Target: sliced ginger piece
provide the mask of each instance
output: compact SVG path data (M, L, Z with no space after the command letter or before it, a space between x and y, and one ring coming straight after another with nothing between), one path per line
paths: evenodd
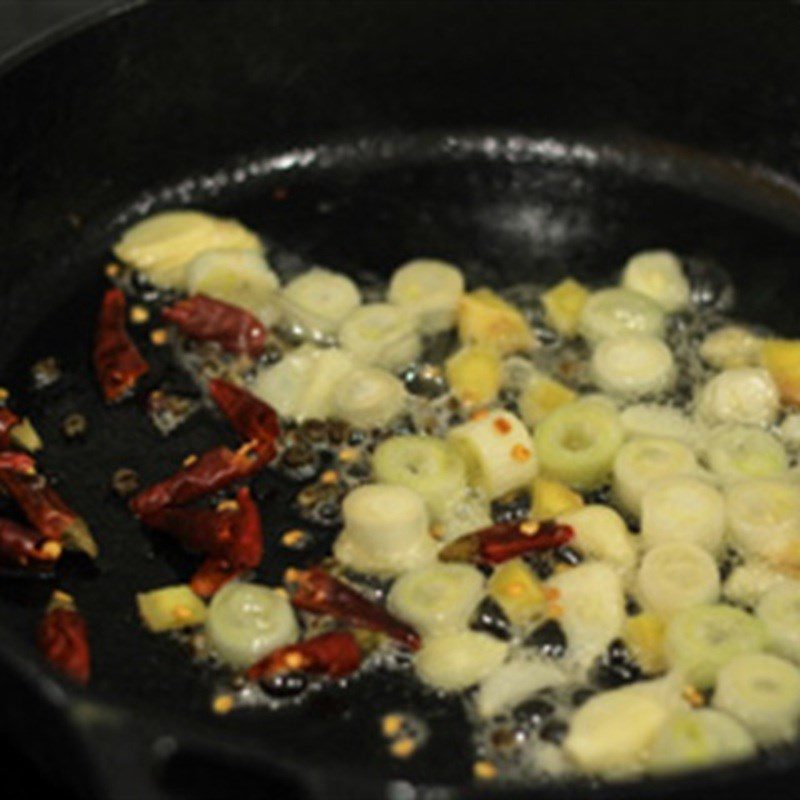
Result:
M521 415L528 426L533 427L553 411L560 407L569 403L577 398L576 393L565 385L537 370L532 373L522 391L519 402Z
M536 343L533 332L521 312L488 288L481 288L462 296L458 308L458 331L460 340L464 343L471 343L485 345L493 348L502 355L533 348Z
M463 347L446 361L445 368L446 377L455 396L463 403L469 405L485 405L497 397L502 381L502 364L499 356L493 348L477 344Z
M543 294L541 300L545 310L545 322L564 336L572 337L577 334L581 313L590 293L587 288L572 278L567 278Z
M646 674L657 674L666 670L667 666L664 650L665 622L656 614L645 612L627 619L623 634L624 641L637 662Z
M206 616L206 605L187 585L175 585L137 594L136 598L140 617L149 630L156 633L196 626L204 623Z
M763 342L761 353L761 360L777 386L782 400L787 403L794 405L800 405L800 340L779 340L775 339Z
M521 625L529 622L544 614L546 601L544 589L532 570L522 558L516 558L500 565L494 572L487 585L489 596L501 606L511 622Z
M533 484L532 493L533 497L532 516L539 520L549 520L561 515L578 509L584 506L584 501L582 496L561 482L544 478L536 478Z

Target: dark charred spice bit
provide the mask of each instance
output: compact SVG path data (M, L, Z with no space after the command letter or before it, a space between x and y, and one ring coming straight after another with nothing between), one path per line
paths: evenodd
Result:
M506 641L512 639L511 623L503 610L498 603L491 598L487 597L480 603L473 616L470 626L472 630L487 633L501 640Z
M583 555L576 550L570 547L560 547L553 550L553 555L556 561L571 566L576 566L583 561Z
M313 419L305 420L300 426L299 431L301 437L310 443L320 443L327 439L328 433L328 426L323 420Z
M44 537L38 531L8 519L0 518L0 563L13 566L26 567L30 565L51 565L61 556L62 548L59 542Z
M642 670L632 657L623 640L615 639L609 645L605 652L596 661L591 671L591 677L594 683L604 689L614 688L638 681L643 678Z
M87 627L72 598L63 592L55 591L37 630L37 645L40 652L53 668L80 684L86 684L90 676L90 656Z
M420 646L420 637L412 628L394 617L382 607L370 601L354 590L318 567L307 570L294 572L290 579L291 602L298 608L311 613L324 614L352 625L383 633L414 650Z
M210 395L218 407L230 422L235 432L244 440L257 442L264 451L264 458L268 460L274 457L277 439L281 436L281 428L276 411L246 390L222 379L213 379L209 384Z
M401 376L408 391L412 394L431 399L443 395L447 388L441 369L431 364L423 364L416 366L409 367Z
M509 728L500 728L492 732L491 737L491 745L497 749L504 750L509 749L515 746L518 741L517 736L513 730Z
M116 470L112 476L111 483L112 489L117 496L124 499L135 493L139 489L140 481L138 473L134 470L130 468L123 467Z
M567 646L566 636L560 624L555 620L548 620L539 626L526 637L524 645L535 648L545 657L557 659L564 656Z
M588 687L584 687L574 691L571 698L572 705L577 708L584 704L597 693L594 689Z
M498 523L523 521L530 516L530 496L528 492L521 493L515 492L500 498L492 503L491 511L492 517Z
M289 476L297 480L306 480L314 476L320 468L320 461L317 452L307 443L301 441L285 449L281 459L281 465Z
M177 326L182 333L192 339L216 342L226 351L236 354L246 354L252 357L257 357L263 352L266 338L266 329L258 319L248 312L230 304L201 295L196 295L177 302L163 309L162 314L165 320Z
M224 445L207 451L169 477L137 493L128 504L135 516L141 517L168 506L183 505L211 494L239 480L249 477L262 469L266 463L263 456L255 443L249 443L234 451Z
M329 442L333 445L342 445L347 439L351 432L350 426L346 423L340 420L332 420L327 423L327 437Z
M641 613L642 609L639 603L632 597L626 595L625 604L625 610L627 615L631 616L635 616Z
M106 401L113 402L120 400L132 390L140 378L150 370L148 365L126 331L126 301L123 292L117 288L109 288L104 295L95 333L93 353L93 362L98 381Z
M262 687L266 693L272 697L279 699L285 699L295 697L304 692L308 685L308 679L304 673L300 672L285 672L276 674L263 681Z
M88 423L84 415L76 411L65 416L62 420L60 426L62 434L69 440L73 440L82 438L86 435L88 428Z
M294 673L299 672L324 675L333 678L343 677L357 670L360 665L362 657L361 650L352 634L345 631L336 631L317 636L302 642L278 649L248 669L246 675L250 680L263 681L281 673Z
M46 357L34 363L31 368L31 372L33 383L35 389L43 389L57 382L61 377L61 368L55 357Z
M574 536L573 530L568 526L552 522L539 524L528 521L498 523L489 527L461 537L445 547L439 554L440 561L466 561L496 565L529 552L554 549L568 543Z
M562 744L567 735L569 728L568 723L560 719L551 719L543 725L539 735L542 740L558 746Z
M17 503L31 524L46 538L61 541L69 548L81 550L92 558L97 557L98 549L85 521L69 507L44 476L37 474L23 474L6 469L0 469L0 483Z
M541 728L544 723L555 713L555 706L547 700L541 697L534 696L515 707L513 714L514 719L525 731L529 731Z

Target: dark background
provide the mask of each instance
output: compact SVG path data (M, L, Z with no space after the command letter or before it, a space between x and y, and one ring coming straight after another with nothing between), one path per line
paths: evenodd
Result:
M97 9L115 4L109 0L0 0L0 58L32 39L36 38L54 28L72 21ZM22 753L18 751L12 736L8 731L0 730L0 773L2 777L2 796L8 800L34 796L40 793L45 796L57 797L61 800L79 800L62 786L41 773L39 769ZM14 109L1 109L0 113L13 115Z

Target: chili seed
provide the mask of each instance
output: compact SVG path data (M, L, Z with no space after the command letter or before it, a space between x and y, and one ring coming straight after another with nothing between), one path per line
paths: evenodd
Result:
M335 445L343 444L351 433L350 425L340 420L332 420L327 423L327 430L328 440Z
M87 433L88 428L88 424L84 415L76 412L67 415L62 419L60 427L63 435L69 440L73 440L81 438Z
M290 672L279 674L272 676L262 683L263 688L266 693L275 698L287 698L294 697L302 693L308 687L308 679L302 672Z
M524 645L537 648L543 656L556 659L563 657L567 647L567 640L564 632L560 624L555 620L548 620L538 627L525 639Z
M113 474L111 483L113 491L121 498L125 498L133 494L139 489L140 483L138 473L130 468L120 468Z

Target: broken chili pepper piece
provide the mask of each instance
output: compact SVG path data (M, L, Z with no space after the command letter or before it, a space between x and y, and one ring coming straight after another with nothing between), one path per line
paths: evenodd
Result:
M143 514L141 520L145 526L169 534L175 538L189 551L207 554L223 554L233 536L233 525L238 512L226 509L166 507Z
M129 336L126 329L126 298L119 288L109 288L103 298L95 335L93 354L94 368L104 396L107 402L114 402L119 400L132 390L139 378L148 372L149 366Z
M461 537L444 547L439 554L439 559L443 561L454 561L479 563L495 565L532 551L551 549L565 545L573 538L574 532L571 527L550 521L539 524L528 521L498 523Z
M11 432L13 428L20 424L21 420L19 416L6 407L0 407L0 447L7 448L11 443Z
M61 541L71 548L81 550L92 558L97 556L98 548L85 521L69 507L44 476L37 474L24 474L8 469L0 469L0 483L20 507L28 520L45 538Z
M383 633L415 650L420 647L420 637L412 628L394 617L382 607L370 601L317 566L307 570L293 572L290 579L295 585L291 595L291 601L296 607L309 612L328 615L356 626Z
M63 592L57 591L53 594L44 616L39 624L37 634L37 645L40 652L54 668L68 677L81 684L86 684L90 676L90 654L87 627L85 621L78 611L73 598Z
M192 578L190 584L194 592L204 598L211 597L222 586L230 580L246 571L254 569L260 564L263 556L263 533L259 509L252 497L248 487L243 487L237 492L236 499L237 508L233 515L230 537L220 544L200 567Z
M202 295L196 295L177 302L163 309L162 314L165 319L178 327L183 334L192 339L217 342L224 350L236 354L245 354L255 358L263 352L266 336L266 327L254 316L245 310L221 301Z
M235 451L225 446L219 446L205 452L192 462L167 478L138 492L129 502L129 508L137 517L142 518L168 506L182 505L206 496L238 480L248 477L263 468L268 460L258 448L257 443L250 442Z
M245 440L254 440L265 446L273 447L281 432L278 415L274 409L243 388L221 379L214 379L209 382L209 391L215 403L230 422L235 432Z
M249 668L246 674L247 678L255 681L264 680L283 672L303 672L324 675L333 678L343 677L357 670L361 663L362 657L361 650L354 636L347 631L337 631L319 635L303 642L282 647L271 653Z
M34 459L28 454L16 451L6 450L0 452L0 470L8 470L23 474L33 474L36 470L36 464Z
M38 531L5 518L0 518L0 562L21 567L26 567L33 564L51 564L58 560L63 549L59 542L45 537Z

